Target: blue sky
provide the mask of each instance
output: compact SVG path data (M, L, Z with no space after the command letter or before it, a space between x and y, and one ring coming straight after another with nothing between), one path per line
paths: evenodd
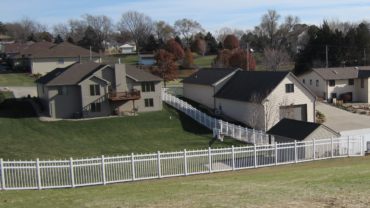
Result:
M358 22L362 20L366 20L370 21L370 0L312 0L308 1L298 0L213 0L56 0L1 0L0 15L0 21L7 22L15 21L19 20L23 17L28 17L50 26L56 23L62 23L72 18L77 19L82 15L87 13L97 15L106 15L112 18L116 22L119 20L122 13L129 10L134 10L142 12L149 16L154 20L164 20L172 25L176 19L187 18L198 20L206 30L214 31L223 27L239 28L244 30L251 29L260 22L261 16L269 9L276 9L281 16L292 15L299 16L302 22L312 24L320 24L323 19L347 21Z

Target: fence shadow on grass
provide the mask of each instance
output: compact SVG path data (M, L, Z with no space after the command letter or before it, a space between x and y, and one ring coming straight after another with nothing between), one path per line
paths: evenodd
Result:
M0 118L11 118L15 119L22 118L30 118L37 117L37 115L30 101L25 98L18 99L12 98L11 99L7 99L0 103Z

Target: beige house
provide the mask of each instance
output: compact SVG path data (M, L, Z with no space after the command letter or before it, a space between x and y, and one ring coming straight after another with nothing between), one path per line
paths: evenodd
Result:
M57 68L63 68L71 65L77 62L85 62L90 61L99 62L100 60L99 54L95 53L76 45L66 42L58 44L47 42L37 42L21 49L18 54L14 57L14 62L18 62L27 63L31 73L44 75L49 72Z
M203 86L199 87L192 85L184 85L184 97L213 108L215 112L244 124L253 128L265 131L269 129L283 118L289 118L306 121L315 122L315 100L316 98L312 92L299 82L297 78L290 72L270 72L264 71L256 72L235 70L232 74L228 74L224 77L226 80L218 90L202 90ZM206 77L212 76L212 70L202 71L202 77ZM199 77L196 72L192 77Z
M300 81L319 97L325 100L342 99L346 101L363 102L370 103L369 97L370 93L369 87L370 67L345 67L343 68L321 68L313 69L303 74L298 77Z
M307 122L289 119L284 118L271 128L267 133L274 136L276 142L281 143L299 141L307 141L315 139L325 139L336 138L340 137L340 134L328 127L324 125L310 122Z
M216 101L214 95L236 72L241 69L231 70L233 69L218 69L204 68L186 78L182 81L183 85L183 96L189 99L193 100L207 108L212 109L216 109Z
M162 109L161 93L162 83L162 79L149 73L132 66L121 64L117 64L113 67L109 65L100 64L93 62L87 62L83 63L77 63L65 68L58 68L54 70L37 80L37 89L39 98L41 99L45 109L52 118L80 118L97 117L113 115L117 115L134 114L138 112L157 111Z

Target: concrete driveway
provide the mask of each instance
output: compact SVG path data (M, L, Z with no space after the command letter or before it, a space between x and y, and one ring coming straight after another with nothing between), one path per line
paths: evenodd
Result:
M316 105L316 109L324 114L326 118L326 120L324 124L325 125L329 127L338 132L350 131L364 129L369 129L370 127L370 116L356 114L337 108L321 102L317 102Z
M37 96L37 88L32 86L28 87L19 87L13 86L5 87L0 86L0 91L12 91L15 97L15 98L19 98L26 97L29 95L32 97Z

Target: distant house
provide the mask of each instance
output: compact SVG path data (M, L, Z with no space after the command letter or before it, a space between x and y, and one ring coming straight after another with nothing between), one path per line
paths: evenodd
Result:
M220 74L220 72L213 71L209 69L205 70L201 69L189 78L184 80L184 96L196 102L201 103L211 108L216 112L256 129L263 130L268 130L283 118L289 118L299 120L315 122L315 96L310 90L300 83L296 77L291 72L272 72L262 71L254 72L250 71L232 70L222 76L218 77L213 81L208 82L209 77L215 76L214 72ZM219 87L211 88L212 84L206 84L209 83L219 83ZM206 83L205 86L199 83Z
M130 44L126 43L126 44L119 46L120 53L125 54L131 54L136 52L136 45L132 44Z
M370 67L345 67L341 68L319 68L313 69L299 76L299 80L313 92L319 97L328 100L332 100L333 98L340 99L347 101L362 102L369 103L370 89L369 81L370 75Z
M139 60L138 64L140 65L147 66L151 66L155 64L156 62L156 61L153 54L140 54L139 56Z
M142 70L136 69L136 67L122 64L117 64L114 66L106 65L93 62L87 62L83 63L76 63L64 68L58 68L50 72L36 81L38 95L49 115L54 118L81 118L97 117L113 115L118 115L133 114L137 112L156 111L162 109L161 93L162 83L160 78Z
M30 69L31 74L39 74L43 75L57 68L61 68L69 66L77 62L89 61L93 61L98 62L100 57L98 53L92 52L79 46L66 42L58 44L47 42L37 42L21 49L18 54L13 57L15 62L20 61L25 62L26 59Z
M182 80L183 86L183 96L189 99L193 100L202 105L210 109L216 109L216 99L214 96L217 91L236 73L240 69L220 69L204 68L186 78Z
M282 143L298 141L307 141L315 139L324 139L337 138L341 135L328 127L324 125L310 122L307 122L289 119L283 119L272 127L267 133L274 136L275 142Z

